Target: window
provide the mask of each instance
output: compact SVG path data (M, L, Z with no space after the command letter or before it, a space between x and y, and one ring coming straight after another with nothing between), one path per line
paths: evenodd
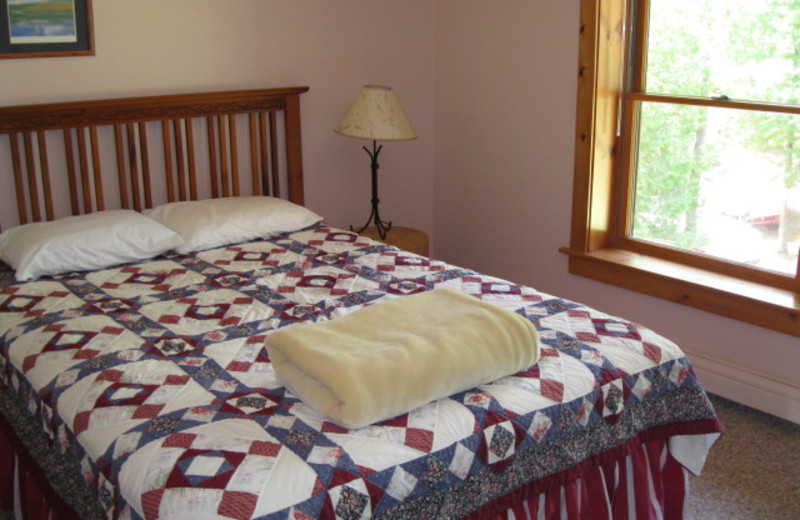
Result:
M800 336L800 33L800 0L581 0L580 58L572 235L569 249L571 272Z

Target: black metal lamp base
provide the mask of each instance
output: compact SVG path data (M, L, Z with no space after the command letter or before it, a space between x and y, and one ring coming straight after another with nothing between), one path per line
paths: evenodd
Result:
M378 160L378 156L383 146L377 146L377 142L373 140L373 148L371 152L365 145L363 148L371 158L372 184L372 209L369 218L363 227L356 231L358 234L362 232L373 223L377 229L379 235L381 239L385 239L386 234L392 227L392 222L385 222L380 219L378 204L379 206L377 175L379 167ZM352 224L349 230L353 230Z

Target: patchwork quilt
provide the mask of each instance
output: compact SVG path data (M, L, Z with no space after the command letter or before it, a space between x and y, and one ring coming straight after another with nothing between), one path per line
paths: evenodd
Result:
M81 517L137 519L174 518L289 519L336 518L462 518L526 486L533 491L573 478L580 464L598 463L609 454L623 454L628 445L678 434L699 434L718 431L714 413L684 354L674 343L643 327L529 288L390 247L321 223L296 233L185 255L169 255L140 263L17 284L10 270L0 273L0 409L21 438L40 436L55 449L60 467L52 471L53 480L74 480L66 494ZM455 288L527 317L540 331L541 361L522 372L432 403L379 424L349 431L328 422L277 383L264 342L272 330L297 322L335 319L375 302L429 290L438 286Z

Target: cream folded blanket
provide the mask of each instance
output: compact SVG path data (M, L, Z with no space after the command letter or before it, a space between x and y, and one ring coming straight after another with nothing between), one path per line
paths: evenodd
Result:
M433 401L526 369L535 363L539 356L538 333L527 318L461 292L446 288L394 299L367 307L341 318L319 323L294 325L271 333L265 341L278 381L304 402L336 423L350 429L358 428L396 416Z

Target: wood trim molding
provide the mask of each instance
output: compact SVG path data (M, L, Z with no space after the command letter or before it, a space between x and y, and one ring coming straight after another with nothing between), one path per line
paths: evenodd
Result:
M620 249L608 248L586 253L562 247L561 251L569 255L569 272L574 274L717 314L791 335L800 337L800 294L793 291L771 287L649 256Z
M736 277L734 268L724 274L701 265L694 266L626 248L624 241L615 236L618 217L616 200L623 195L616 191L619 162L623 155L618 148L617 125L620 98L623 87L619 64L624 45L626 0L581 0L581 7L574 179L573 188L573 209L570 246L560 250L569 255L569 272L575 274L792 335L800 337L800 287L789 289Z

